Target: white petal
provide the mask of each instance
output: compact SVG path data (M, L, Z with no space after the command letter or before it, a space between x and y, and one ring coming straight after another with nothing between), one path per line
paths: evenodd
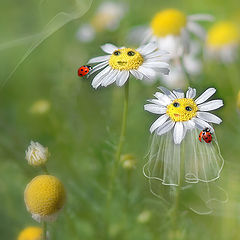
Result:
M145 67L141 66L138 66L140 67L136 70L142 73L144 75L151 79L155 78L156 76L156 72L150 68Z
M164 93L165 93L165 95L169 97L171 100L175 100L176 98L176 97L171 91L164 87L160 86L161 87L157 87Z
M222 119L221 119L215 115L207 112L197 112L197 117L205 121L210 122L217 124L220 124L222 121Z
M156 131L157 135L162 135L169 131L174 127L175 124L176 123L171 120L166 121L164 124L162 124Z
M185 128L187 129L191 129L195 128L195 123L192 119L184 122L183 123Z
M104 79L103 78L110 72L111 68L112 67L107 66L109 67L107 67L96 75L93 80L92 82L92 86L95 88L99 87Z
M223 106L223 101L219 99L220 100L214 100L207 102L206 102L202 104L198 105L198 109L201 111L209 111L217 109Z
M212 96L216 91L216 89L214 88L209 88L199 96L195 101L195 102L197 105L202 103L204 102Z
M184 133L184 128L182 122L176 122L174 129L173 136L175 145L176 144L180 144L183 139L185 134Z
M145 110L152 113L157 114L162 114L166 113L166 107L164 107L154 104L145 104L144 106L144 110Z
M138 72L139 71L132 69L134 70L130 70L130 73L136 78L140 80L142 80L144 77L142 73Z
M107 43L107 44L101 46L101 49L105 52L109 54L111 54L116 50L118 50L118 46L117 48L115 45Z
M186 98L193 99L196 95L196 89L192 88L189 87L187 93L186 94Z
M193 22L189 22L187 25L188 30L190 31L200 38L200 39L205 40L206 34L206 32L202 26L201 26L197 23Z
M175 89L177 90L173 90L173 92L176 96L176 97L180 99L180 98L184 98L184 92L180 89Z
M161 116L151 125L150 130L150 132L153 133L153 131L159 127L164 123L166 122L166 120L170 117L166 114L165 114Z
M171 99L166 95L162 93L158 92L157 91L154 95L157 99L158 97L158 100L163 104L161 105L165 105L165 106L170 104L171 103Z
M151 42L145 45L140 47L141 48L136 49L136 52L137 50L140 54L145 55L149 54L156 50L157 48L157 44L155 42Z
M194 15L190 15L186 18L188 18L188 20L193 21L214 21L215 18L211 15L209 14L192 14Z
M121 87L122 86L123 86L128 79L129 77L129 71L121 71L120 74L118 74L116 82L117 85Z
M197 118L193 118L191 119L195 122L195 126L199 129L202 130L206 128L208 128L212 131L210 132L214 132L214 130L212 126L205 121L200 119L196 117Z
M154 52L150 54L149 54L146 56L145 57L146 60L149 60L154 58L158 58L167 57L164 55L168 55L169 53L169 52L161 50L158 50Z
M107 76L105 77L101 84L102 86L106 87L116 81L116 78L119 73L119 71L115 69L111 69Z
M158 68L169 68L169 64L165 62L161 62L159 61L153 62L145 61L142 65L143 67Z
M166 103L161 100L155 99L150 99L152 100L147 100L147 102L155 104L161 107L166 107L167 105L168 104L164 104Z
M93 68L87 75L88 77L97 71L103 68L108 65L108 61L107 61L100 63L93 67Z
M88 61L88 64L92 63L96 63L105 61L110 59L110 55L104 55L106 56L101 56L93 58Z

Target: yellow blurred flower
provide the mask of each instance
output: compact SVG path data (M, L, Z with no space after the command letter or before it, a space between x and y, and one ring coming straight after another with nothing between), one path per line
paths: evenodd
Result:
M206 55L210 58L215 58L220 60L223 62L232 62L236 57L236 52L240 42L240 34L239 27L234 23L230 21L222 21L214 24L209 30L207 35L206 44Z
M138 222L143 224L144 223L150 222L148 221L150 220L152 215L151 211L147 210L142 211L138 216L137 219Z
M131 154L125 154L123 155L122 155L120 160L121 162L122 167L127 170L131 170L135 168L136 168L136 160L135 156L134 156Z
M57 218L58 213L63 207L66 197L65 190L63 185L59 179L53 176L49 175L40 175L31 180L31 181L26 187L24 194L24 198L27 209L32 215L33 219L39 222L44 221L53 221Z
M49 155L48 148L41 145L40 143L31 141L31 142L27 150L25 151L26 155L25 157L28 162L29 165L35 166L39 166L44 164L48 159Z
M51 105L49 101L47 100L42 99L40 100L39 100L33 103L31 107L30 108L30 112L33 114L38 114L40 115L48 113L51 107Z
M42 229L39 227L29 226L31 227L27 227L20 232L18 236L17 240L41 240L42 234Z

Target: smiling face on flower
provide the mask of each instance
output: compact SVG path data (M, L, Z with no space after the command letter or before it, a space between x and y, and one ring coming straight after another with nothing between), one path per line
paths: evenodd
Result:
M170 91L163 87L159 87L162 93L158 92L154 95L157 99L149 100L150 104L146 104L144 107L145 110L156 114L162 115L151 125L150 130L151 134L155 131L157 135L162 135L172 130L173 130L173 139L175 144L180 144L184 138L187 131L192 129L197 128L201 130L208 128L214 131L213 127L209 123L221 124L222 120L214 114L207 112L209 111L217 109L223 106L223 101L219 99L215 100L207 101L217 90L214 88L210 88L208 89L196 99L194 99L196 95L196 89L191 88L189 87L185 97L184 93L181 89Z
M116 50L112 53L112 54L109 60L109 64L113 69L122 70L127 70L138 69L142 64L144 60L141 54L137 51L131 48L124 48Z
M194 99L183 98L181 99L177 99L167 106L167 110L166 112L172 120L176 122L181 121L186 121L191 120L194 116L195 118L198 109L196 103L192 100Z

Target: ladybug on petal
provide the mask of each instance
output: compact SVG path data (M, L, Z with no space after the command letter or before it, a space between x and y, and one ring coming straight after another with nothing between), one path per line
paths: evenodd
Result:
M212 141L212 134L209 128L206 128L200 132L199 137L199 141L202 142L202 138L206 143L211 143Z
M91 69L92 71L92 67L88 65L85 65L81 66L78 70L78 76L81 77L82 77L88 74Z

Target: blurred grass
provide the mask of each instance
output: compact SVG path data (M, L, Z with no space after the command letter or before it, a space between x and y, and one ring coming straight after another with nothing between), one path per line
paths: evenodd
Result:
M129 12L123 20L119 29L113 33L109 32L99 33L93 43L83 44L76 40L76 31L81 23L88 21L101 1L95 1L87 14L83 17L65 26L40 45L16 72L1 91L0 98L0 124L1 128L0 145L0 239L15 239L21 229L29 225L37 225L25 208L23 197L24 188L31 178L40 173L39 169L32 169L25 161L25 151L31 139L49 147L52 156L47 164L50 172L60 178L65 185L68 193L68 201L58 220L50 226L51 239L107 239L105 230L106 194L114 153L120 130L122 106L123 89L113 86L95 91L88 80L79 79L76 75L77 68L93 56L101 55L100 45L107 42L125 45L126 34L132 26L148 23L155 12L159 9L170 7L180 8L188 13L211 13L219 20L229 18L239 18L240 10L238 1L209 0L197 1L188 0L174 1L141 0L137 1L126 1L129 5ZM146 86L133 79L130 84L130 102L127 134L124 152L137 155L137 167L133 172L129 183L126 170L121 169L116 184L112 203L109 234L111 239L137 239L141 240L160 239L168 239L171 234L171 228L166 215L167 209L162 202L150 193L148 183L141 172L145 161L144 157L147 152L150 125L155 116L143 112L143 105L147 99L151 98L159 83L154 86ZM225 107L217 113L223 120L223 124L216 127L219 143L226 162L221 182L229 195L229 202L223 205L213 215L199 216L185 209L181 216L179 239L219 239L235 240L239 238L240 189L238 185L240 180L239 147L240 138L239 119L236 110L236 90L240 89L239 76L240 60L227 67L215 62L205 64L203 74L195 79L193 85L200 92L211 85L217 88L217 96L224 99ZM0 43L36 33L54 11L58 11L59 1L28 1L19 3L17 0L1 2L0 27ZM17 47L1 52L0 76L2 82L14 64L13 64L23 53L25 48ZM38 99L47 99L51 104L51 109L48 114L40 116L31 114L29 110L32 104ZM146 223L140 223L137 219L139 214L146 210L151 211L151 217ZM47 8L36 8L45 3Z

